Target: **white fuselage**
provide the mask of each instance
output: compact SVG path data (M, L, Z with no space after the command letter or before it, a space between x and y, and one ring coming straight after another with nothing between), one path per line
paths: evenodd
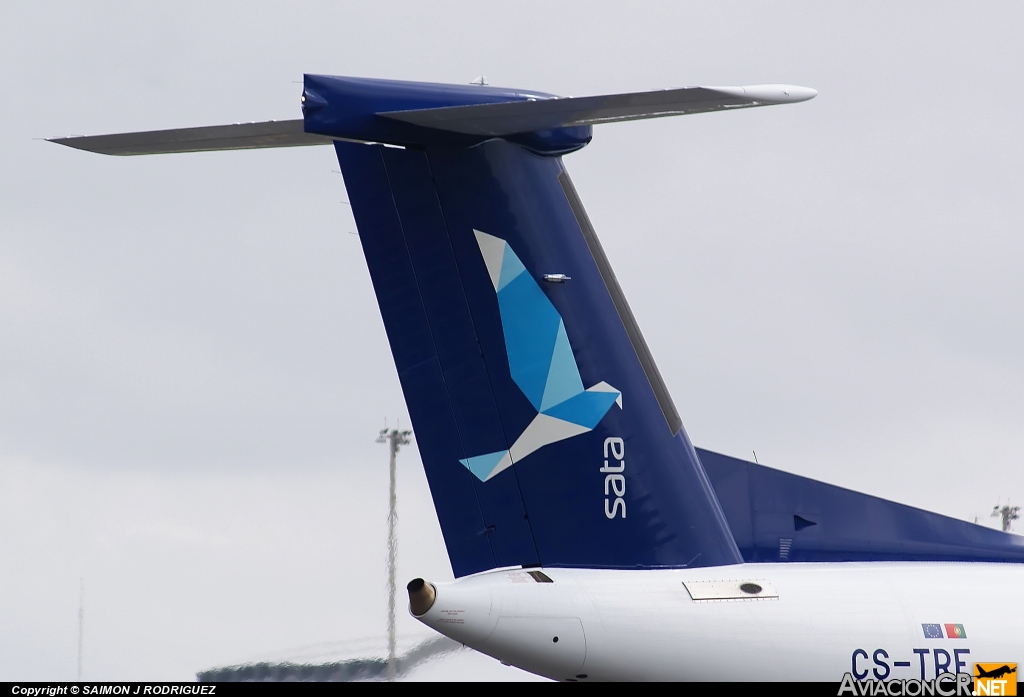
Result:
M873 563L753 564L681 570L632 570L542 569L554 583L540 583L522 570L496 570L437 585L435 602L419 619L444 635L509 664L557 680L806 680L839 682L847 671L862 679L934 678L937 672L971 673L975 662L1024 662L1024 565L975 563ZM697 588L709 580L737 586L748 581L772 590L778 597L735 600L694 600L684 583ZM924 623L943 627L942 638L926 638ZM946 638L946 625L962 625L964 638Z

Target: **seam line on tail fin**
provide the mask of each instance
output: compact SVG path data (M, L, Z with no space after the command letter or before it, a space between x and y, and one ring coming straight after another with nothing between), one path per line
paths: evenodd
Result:
M439 211L447 233L448 244L456 267L459 271L460 278L464 278L458 256L455 252L448 220L436 183L433 163L429 152L425 150L424 155L428 170L431 175L431 188L438 204ZM533 531L533 525L530 519L526 499L523 493L518 474L513 466L512 472L526 519L527 528L539 563L540 561L540 549ZM499 410L499 417L498 422L506 445L510 445L510 440ZM484 370L485 376L493 400L495 393L492 376L490 370ZM480 346L479 335L476 325L476 321L470 309L470 318L473 328L473 334ZM481 359L486 366L487 358L481 351ZM462 283L463 295L467 295L465 285ZM466 297L467 307L471 307ZM464 452L468 452L463 448Z
M405 227L395 195L392 180L384 154L382 145L376 145L377 154L381 161L382 170L388 182L388 194L395 212L395 217L400 230L405 254L411 258ZM428 323L428 330L431 340L434 357L441 368L440 358L433 329ZM422 292L420 288L421 283L414 264L410 264L410 268L417 291L420 296L419 301L423 306ZM488 517L485 513L474 485L473 489L475 501L483 523L487 526ZM458 434L462 451L466 452L465 442L460 424L454 419L454 426ZM441 375L449 403L454 403L446 378L442 368ZM490 538L488 535L487 544L491 554L492 563L497 563L497 558Z
M674 435L680 431L682 422L673 401L615 275L612 268L567 171L563 168L558 180L578 224L632 345L655 395L670 431Z

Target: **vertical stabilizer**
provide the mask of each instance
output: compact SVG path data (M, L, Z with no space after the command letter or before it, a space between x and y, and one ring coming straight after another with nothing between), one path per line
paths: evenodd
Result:
M512 565L583 566L621 568L727 564L742 561L720 508L559 157L504 139L487 139L467 145L441 136L401 148L338 141L336 148L455 575Z
M561 159L590 142L594 124L793 103L814 98L815 90L796 86L692 87L647 92L563 98L541 92L474 85L447 85L306 74L301 98L303 119L50 139L72 148L119 156L334 144L344 174L364 250L454 571L458 576L500 566L536 564L611 568L703 566L741 562L740 554L719 503ZM796 533L819 525L794 513Z

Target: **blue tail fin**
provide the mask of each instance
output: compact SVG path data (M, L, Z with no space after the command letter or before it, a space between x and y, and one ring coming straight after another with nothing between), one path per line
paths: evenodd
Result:
M459 576L499 566L533 565L625 568L722 565L743 561L723 514L558 154L590 139L576 127L513 138L482 138L415 127L396 137L389 123L382 138L368 137L372 114L362 121L352 114L361 109L416 109L416 101L393 102L424 91L423 107L438 107L437 86L307 77L307 92L315 92L319 107L307 111L307 131L362 140L388 140L403 147L337 141L335 145L454 572ZM492 101L513 101L518 93L500 92ZM362 123L357 134L336 123ZM459 87L442 96L457 104Z

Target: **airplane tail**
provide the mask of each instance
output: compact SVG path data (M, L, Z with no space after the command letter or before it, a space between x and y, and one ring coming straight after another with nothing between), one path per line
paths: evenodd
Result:
M815 91L792 86L706 87L574 98L517 90L306 75L302 99L304 119L49 139L72 148L117 156L334 144L337 151L454 572L460 576L496 567L537 565L624 568L703 566L752 561L1024 561L1024 539L704 450L697 456L560 157L587 145L598 123L798 102L813 98Z
M455 575L461 576L497 567L542 565L620 568L707 566L743 561L721 508L560 157L589 143L593 124L805 101L817 93L794 86L704 87L573 98L521 90L306 75L302 100L304 119L52 139L70 147L116 156L334 144Z
M621 568L723 565L743 561L721 509L559 155L584 146L591 134L579 107L517 91L306 76L306 131L342 138L335 146L454 572L460 576L496 567L541 565ZM521 132L524 123L548 127L540 132Z

